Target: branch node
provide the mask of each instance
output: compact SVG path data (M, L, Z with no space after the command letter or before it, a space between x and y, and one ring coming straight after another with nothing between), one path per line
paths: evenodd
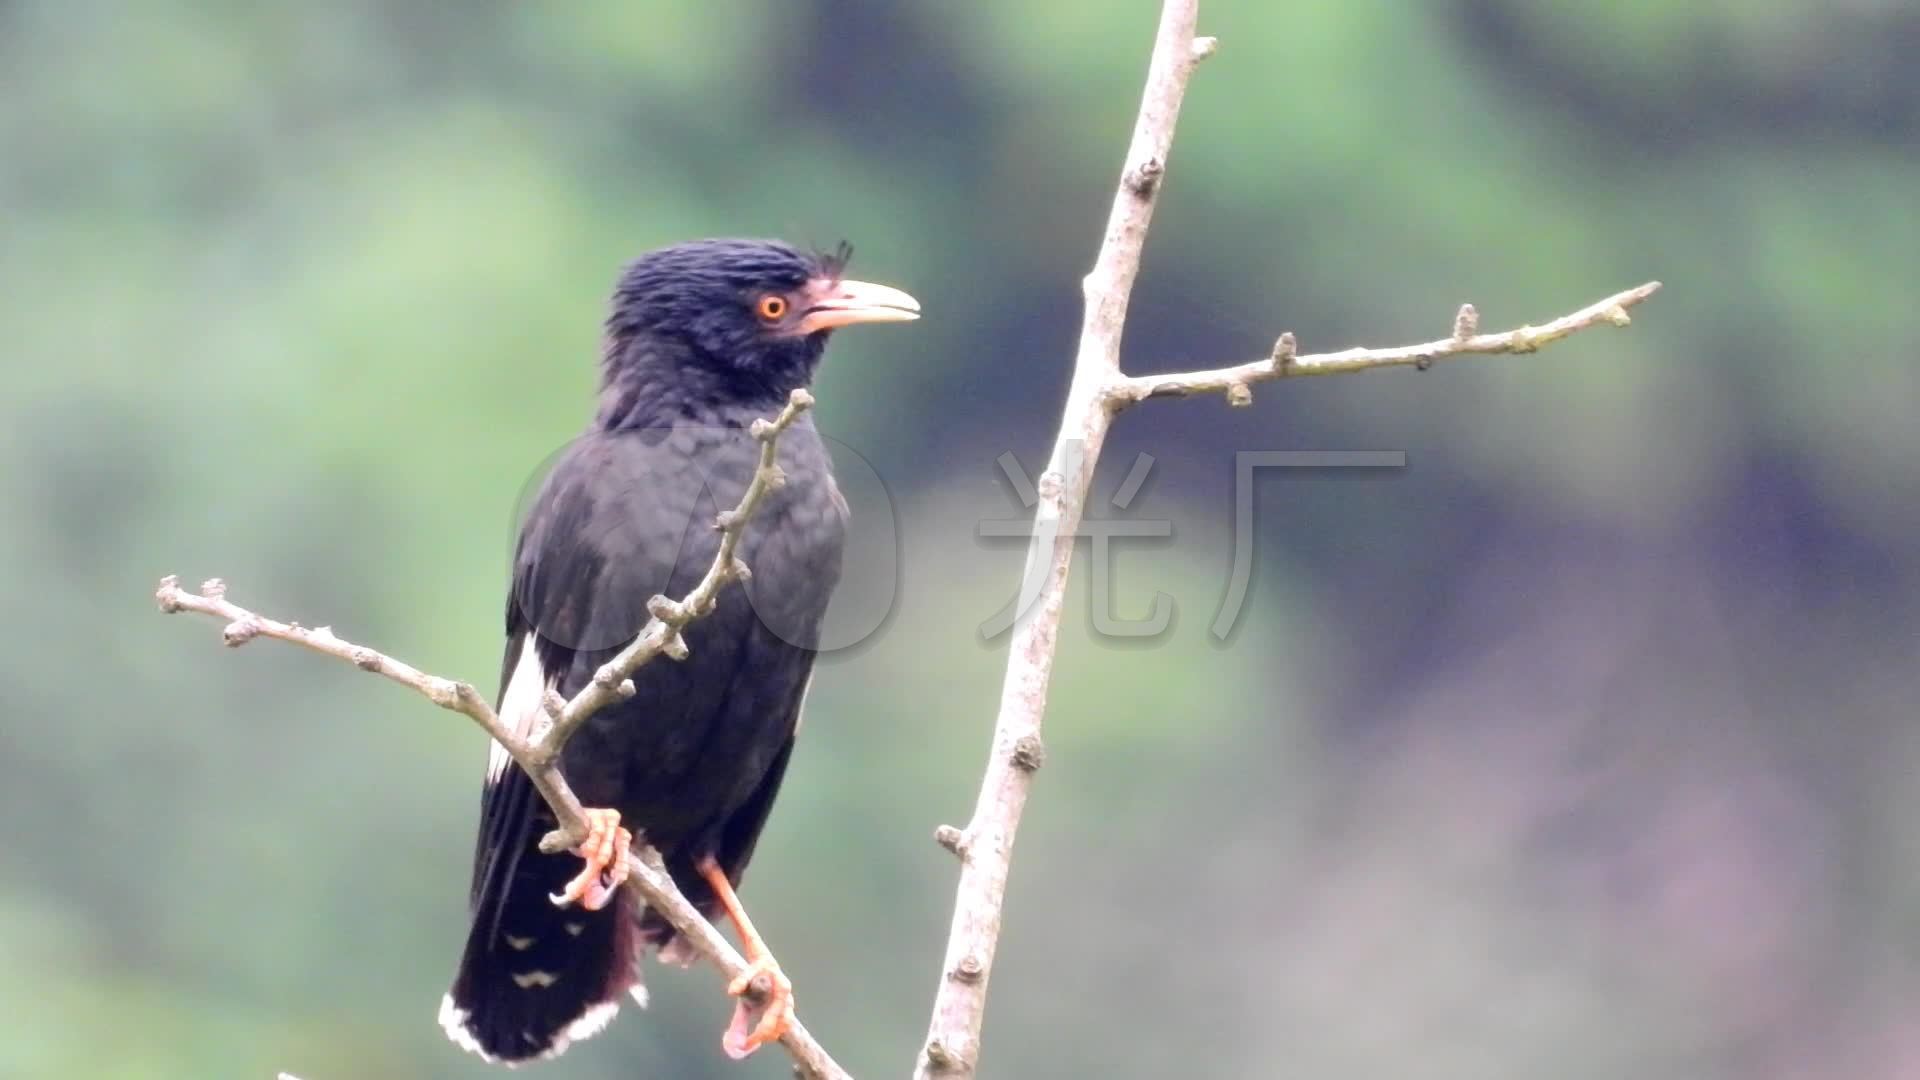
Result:
M804 388L796 388L789 394L789 405L796 413L807 409L815 405L815 400L810 391Z
M1416 371L1425 371L1430 369L1434 361L1434 357L1430 354L1422 354L1415 357L1413 361L1413 366Z
M1613 326L1623 328L1631 325L1631 317L1623 306L1615 305L1606 312L1603 318Z
M223 598L226 591L226 584L221 578L209 578L202 583L200 590L202 596L211 599L218 599Z
M1290 330L1282 333L1276 340L1270 355L1272 365L1279 374L1286 374L1297 354L1297 342L1295 336Z
M674 661L683 661L690 655L688 647L682 635L676 632L669 634L662 642L660 651ZM633 684L629 679L624 685L629 687ZM625 695L630 697L631 693Z
M970 839L963 830L950 825L941 825L935 830L934 839L942 847L962 859L966 857Z
M647 601L647 610L652 617L670 626L674 626L686 621L687 613L681 604L663 595L657 594Z
M1525 325L1511 332L1509 339L1511 351L1521 354L1529 354L1537 351L1540 346L1540 336L1535 328L1529 325Z
M1011 762L1016 768L1029 773L1036 772L1045 763L1046 751L1043 743L1037 735L1022 735L1015 743L1011 755Z
M750 423L749 430L751 437L758 441L764 442L774 434L775 428L774 422L764 418L756 418Z
M550 686L542 697L542 707L550 720L556 722L562 718L566 707L566 699Z
M975 983L981 980L985 972L985 965L977 955L970 953L962 958L957 965L953 973L953 978L959 981L967 983Z
M458 686L453 681L440 677L428 676L423 680L422 691L435 704L444 708L454 708L460 697Z
M1217 51L1219 44L1219 38L1211 36L1203 36L1193 39L1191 50L1191 57L1196 63L1210 57Z
M1062 496L1065 488L1064 479L1061 473L1055 470L1049 470L1042 473L1037 484L1037 492L1041 499L1050 503L1057 503Z
M744 584L752 579L752 570L745 561L735 557L729 565L728 572L731 579Z
M777 464L773 464L766 467L763 473L766 491L771 492L781 490L787 482L788 478L784 470Z
M161 611L168 614L179 613L183 608L177 575L168 575L162 579L154 597Z
M1126 173L1125 182L1130 191L1143 198L1151 195L1164 175L1166 165L1157 157L1148 157Z
M965 1062L957 1053L949 1049L943 1041L938 1038L932 1038L925 1046L924 1053L929 1066L936 1071L959 1070L965 1068Z
M1253 405L1253 394L1250 386L1244 382L1234 382L1229 387L1226 395L1229 406L1236 408L1243 408Z
M1464 303L1458 310L1453 325L1452 337L1455 342L1464 342L1476 335L1478 331L1479 317L1477 310L1472 303Z
M371 672L378 672L381 666L382 658L379 652L369 647L360 646L354 648L352 654L352 660L355 666L361 670Z
M261 633L262 627L257 619L250 615L227 624L223 632L223 642L229 647L239 647L254 639Z

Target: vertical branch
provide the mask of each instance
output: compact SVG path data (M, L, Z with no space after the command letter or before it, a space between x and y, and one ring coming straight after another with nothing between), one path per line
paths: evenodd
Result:
M1163 9L1143 99L1099 254L1083 285L1086 308L1073 376L1056 443L1038 486L1038 498L990 756L974 813L965 830L942 828L938 839L961 858L962 867L948 943L928 1035L916 1066L916 1080L971 1078L975 1073L989 979L996 948L1012 848L1034 772L1045 758L1041 731L1064 596L1076 536L1098 457L1116 406L1108 389L1120 379L1119 352L1126 313L1186 85L1196 64L1212 52L1215 40L1194 38L1198 0L1167 0Z

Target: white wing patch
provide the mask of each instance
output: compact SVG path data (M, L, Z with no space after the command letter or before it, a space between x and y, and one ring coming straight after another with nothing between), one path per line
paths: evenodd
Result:
M814 679L814 673L809 671L808 680L802 691L801 697L795 711L795 720L794 735L797 735L804 720L806 702L811 690Z
M571 1045L573 1041L586 1039L602 1031L612 1020L619 1010L620 1004L618 997L590 1006L582 1015L571 1022L555 1040L551 1048L539 1057L543 1060L557 1056Z
M533 736L546 722L544 699L547 691L553 688L555 682L543 671L532 636L523 634L518 660L502 696L498 715L502 722L522 738ZM499 783L511 763L511 757L497 740L492 740L490 748L486 778L488 784Z
M588 1038L602 1031L619 1011L619 998L592 1005L554 1037L553 1044L533 1060L548 1060L558 1056L575 1041ZM451 996L443 996L438 1019L445 1032L456 1045L490 1063L499 1061L496 1057L485 1052L468 1028L469 1012L456 1006ZM643 987L636 985L632 990L633 999L644 1008L647 996Z
M450 1039L462 1049L479 1057L484 1061L491 1063L497 1060L493 1055L487 1053L468 1029L469 1011L456 1006L450 994L443 996L438 1015L439 1022Z

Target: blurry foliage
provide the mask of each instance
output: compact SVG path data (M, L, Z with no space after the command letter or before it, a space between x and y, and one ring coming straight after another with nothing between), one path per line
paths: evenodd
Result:
M1310 349L1435 337L1469 298L1492 327L1545 318L1650 276L1670 283L1632 331L1590 334L1546 355L1264 388L1254 409L1164 402L1128 415L1110 445L1106 492L1141 450L1158 457L1154 484L1123 515L1174 519L1171 541L1118 545L1116 613L1138 618L1159 590L1179 603L1175 629L1154 646L1093 637L1083 568L1054 686L1050 758L1021 843L987 1037L987 1068L1004 1076L1897 1077L1920 1074L1918 641L1920 184L1920 13L1900 2L1360 3L1208 5L1203 24L1225 44L1194 83L1127 344L1134 370L1218 364L1258 354L1286 327ZM420 4L0 2L0 309L9 390L0 401L0 552L16 570L0 662L0 954L8 959L0 1077L478 1076L431 1022L460 937L481 747L472 731L385 686L285 649L222 653L209 626L162 621L144 600L160 573L228 576L243 602L360 637L441 673L492 677L512 509L528 476L588 415L602 297L623 258L685 236L742 233L857 244L859 272L915 291L930 315L910 330L845 334L820 380L821 425L877 468L900 527L899 607L877 635L824 664L802 748L747 891L817 1030L858 1075L896 1075L912 1059L937 970L954 867L927 837L968 810L997 692L1001 645L979 635L1015 585L1018 546L978 539L976 522L1020 514L992 459L1042 453L1067 375L1080 275L1097 241L1151 37L1150 3ZM556 1076L785 1076L777 1054L735 1067L714 1051L726 1008L712 977L655 970L656 1006L567 1055ZM1263 478L1251 605L1226 645L1206 635L1229 567L1235 449L1405 447L1404 474Z

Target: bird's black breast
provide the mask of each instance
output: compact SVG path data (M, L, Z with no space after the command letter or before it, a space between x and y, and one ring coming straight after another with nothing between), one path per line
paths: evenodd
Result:
M583 803L618 808L627 822L670 856L712 854L732 817L756 798L793 737L829 597L839 577L845 517L818 434L803 419L779 439L779 458L788 482L768 496L750 520L738 551L753 573L747 584L724 589L714 612L686 627L687 660L656 659L635 674L636 696L602 710L567 744L562 767ZM559 460L526 518L516 559L508 635L533 629L541 667L562 695L571 696L646 624L651 596L682 597L707 573L719 545L715 516L737 504L756 466L760 448L745 427L765 410L670 428L595 432L576 442Z

